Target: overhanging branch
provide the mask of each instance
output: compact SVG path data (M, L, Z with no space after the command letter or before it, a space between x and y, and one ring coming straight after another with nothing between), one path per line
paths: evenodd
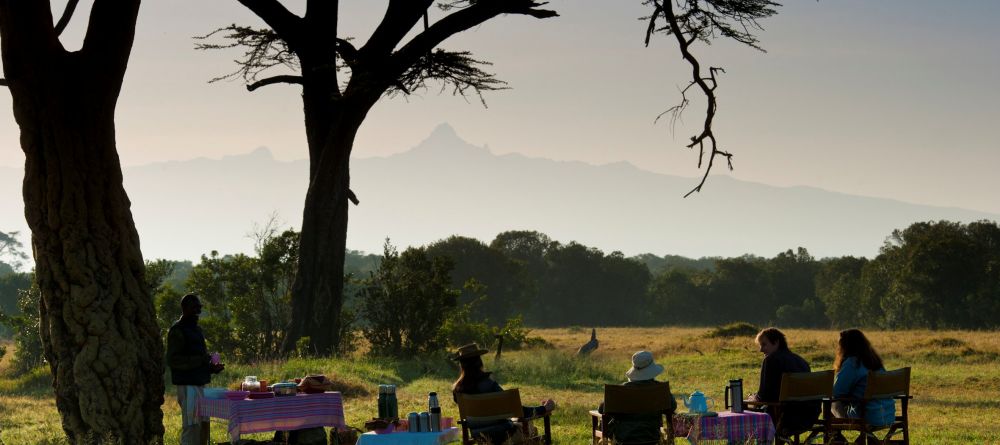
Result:
M261 87L278 83L297 84L303 84L303 77L291 75L279 75L259 80L246 86L247 90L251 92Z
M80 0L69 0L66 5L62 15L59 20L55 26L54 31L57 36L61 34L68 24Z

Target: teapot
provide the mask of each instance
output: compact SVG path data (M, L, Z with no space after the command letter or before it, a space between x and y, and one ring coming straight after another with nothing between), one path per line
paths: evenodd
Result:
M697 390L687 397L681 397L684 404L689 410L690 413L704 413L708 411L708 407L707 402L711 401L714 406L714 400L706 396L700 391Z

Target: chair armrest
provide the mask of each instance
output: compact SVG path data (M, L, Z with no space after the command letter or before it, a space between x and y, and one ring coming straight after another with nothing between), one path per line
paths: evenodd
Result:
M591 417L600 418L604 415L597 410L591 410L590 409L589 414Z
M525 417L519 417L511 419L517 422L522 421L526 421L550 417L552 412L551 411L540 415L537 415Z
M893 399L900 399L898 400L907 399L913 399L913 396L911 395L896 395L898 396L894 396Z
M773 402L753 401L745 400L742 402L744 406L752 407L755 406L760 407L766 405L774 405L778 404L777 402Z

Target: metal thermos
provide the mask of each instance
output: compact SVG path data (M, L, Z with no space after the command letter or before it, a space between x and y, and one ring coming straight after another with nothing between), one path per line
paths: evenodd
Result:
M417 412L410 412L407 417L408 419L408 432L419 432L420 422L420 418Z
M727 385L725 391L726 407L730 409L733 413L743 413L743 390L742 379L729 380L729 385Z
M380 384L378 388L378 397L377 401L378 407L378 418L383 419L388 418L387 395L388 390L386 385Z
M428 431L435 432L441 431L440 424L441 412L436 392L430 392L428 396L429 423L429 427Z
M398 407L398 402L396 392L396 385L387 385L386 404L386 418L399 418Z
M430 417L428 412L422 412L419 414L420 424L420 432L430 432Z

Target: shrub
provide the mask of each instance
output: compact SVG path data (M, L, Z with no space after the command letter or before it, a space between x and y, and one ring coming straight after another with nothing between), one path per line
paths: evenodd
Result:
M758 327L750 323L744 322L736 322L717 327L705 334L705 337L712 338L728 338L754 336L761 330Z
M39 331L40 322L39 305L41 294L37 283L32 280L31 288L19 290L17 304L20 314L15 316L0 313L0 322L8 327L15 333L14 338L15 350L10 369L15 374L22 374L44 363L44 353Z
M439 350L444 344L441 332L445 317L456 307L458 291L450 288L450 272L453 263L446 257L430 258L422 248L409 248L400 255L387 239L384 248L384 255L379 267L364 280L360 294L359 309L366 322L363 332L371 347L371 353L378 355L409 356Z

